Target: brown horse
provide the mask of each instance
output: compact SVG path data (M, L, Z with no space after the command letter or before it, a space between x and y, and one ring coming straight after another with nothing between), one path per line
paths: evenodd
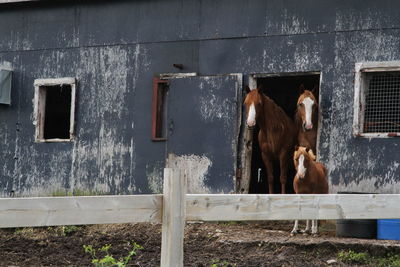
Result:
M299 89L303 92L299 97L297 103L297 108L295 116L295 121L297 128L298 134L297 136L299 145L310 148L314 151L316 151L316 145L318 122L318 103L314 95L316 89L315 87L313 91L305 90L302 84Z
M322 163L314 161L316 158L312 150L305 147L297 147L293 157L296 171L296 174L293 183L294 189L296 194L328 194L329 189L328 188L327 173L326 169ZM316 235L318 230L317 220L312 220L311 234ZM298 220L295 220L295 224L291 234L292 235L299 233ZM309 224L309 219L306 223L306 228L303 233L308 234L310 233Z
M287 180L287 172L291 162L290 158L294 148L296 128L293 122L275 102L267 96L263 95L260 88L252 90L246 87L246 92L248 93L244 102L247 110L247 127L253 127L257 124L260 128L258 139L263 161L267 171L268 185L270 194L274 194L273 187L273 161L279 160L280 168L280 173L281 193L284 194L286 192L285 187Z

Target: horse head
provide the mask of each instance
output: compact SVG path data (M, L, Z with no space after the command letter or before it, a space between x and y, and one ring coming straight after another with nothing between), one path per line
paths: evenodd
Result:
M246 123L249 128L251 128L255 126L256 125L257 117L262 112L263 100L263 96L261 90L263 89L259 88L252 90L251 90L247 85L245 89L247 94L244 103L246 107L247 116Z
M301 120L301 124L304 131L308 131L313 129L313 116L316 116L318 111L318 104L313 92L316 91L316 88L313 89L313 91L305 90L304 86L302 84L299 89L302 93L299 97L297 103L297 115Z
M300 146L296 146L293 159L294 159L294 163L296 171L296 177L297 175L300 179L304 178L311 161L315 161L316 157L311 149L304 147Z

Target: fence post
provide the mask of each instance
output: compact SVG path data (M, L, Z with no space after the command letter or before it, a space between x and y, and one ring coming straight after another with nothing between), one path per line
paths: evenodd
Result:
M164 171L163 205L162 228L161 260L161 267L183 267L183 252L185 217L186 209L185 211L186 185L186 175L184 170L177 169L165 168Z

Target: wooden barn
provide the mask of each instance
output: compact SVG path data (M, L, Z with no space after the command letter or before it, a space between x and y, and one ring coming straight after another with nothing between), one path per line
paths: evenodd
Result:
M265 92L293 118L299 86L318 87L319 114L317 146L317 157L327 166L331 192L346 191L389 193L400 193L400 29L399 2L392 0L373 1L263 0L118 0L110 1L100 0L24 1L0 0L0 196L32 196L84 194L131 194L158 193L162 191L163 170L164 166L184 168L189 171L188 191L192 193L224 193L235 192L266 193L265 169L261 160L256 138L257 128L252 132L246 128L243 103L245 84L253 88L263 85Z

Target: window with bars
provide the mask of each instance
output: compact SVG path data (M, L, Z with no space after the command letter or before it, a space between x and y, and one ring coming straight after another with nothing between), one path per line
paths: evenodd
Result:
M375 137L389 137L400 136L400 62L369 62L367 63L359 63L356 65L355 94L355 106L353 131L356 136Z

